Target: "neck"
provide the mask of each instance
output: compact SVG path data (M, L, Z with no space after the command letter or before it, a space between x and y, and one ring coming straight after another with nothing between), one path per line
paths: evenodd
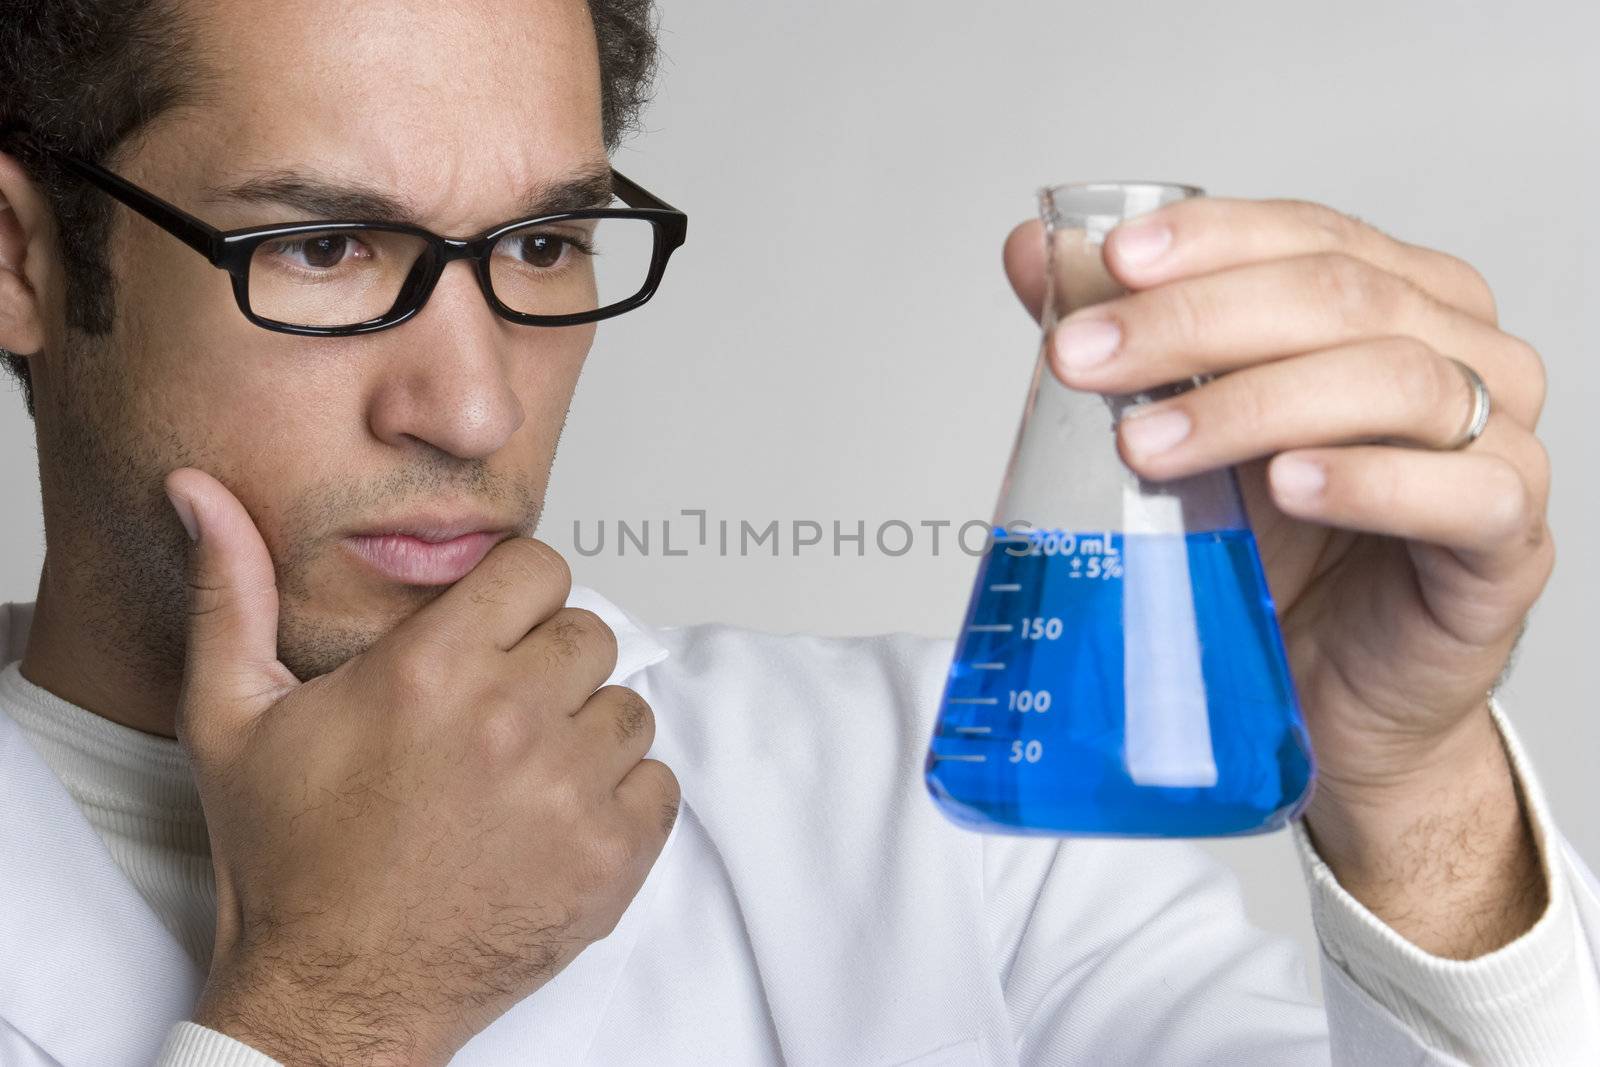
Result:
M149 620L131 606L125 610L112 599L73 587L69 568L53 568L47 550L32 623L20 668L24 678L57 696L113 722L159 736L175 738L175 711L182 679L182 654L160 628L143 626Z

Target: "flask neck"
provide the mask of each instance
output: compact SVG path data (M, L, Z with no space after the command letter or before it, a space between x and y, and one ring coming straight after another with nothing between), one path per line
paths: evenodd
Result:
M1081 308L1123 296L1128 291L1114 279L1105 265L1103 256L1105 234L1110 230L1053 224L1047 213L1044 226L1046 277L1045 312L1044 324L1048 329L1056 321Z

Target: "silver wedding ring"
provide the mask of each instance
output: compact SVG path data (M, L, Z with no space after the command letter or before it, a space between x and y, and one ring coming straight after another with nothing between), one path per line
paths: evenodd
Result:
M1444 446L1444 450L1459 450L1467 447L1479 438L1485 430L1491 413L1492 403L1489 391L1482 377L1468 364L1453 357L1447 357L1460 369L1473 394L1472 407L1463 430L1456 440Z

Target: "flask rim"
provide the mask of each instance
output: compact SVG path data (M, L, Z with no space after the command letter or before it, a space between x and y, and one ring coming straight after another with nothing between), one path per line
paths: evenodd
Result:
M1112 180L1108 179L1054 184L1041 187L1040 193L1053 196L1073 192L1099 192L1111 190L1166 190L1182 192L1186 198L1206 195L1203 187L1184 183L1150 180Z

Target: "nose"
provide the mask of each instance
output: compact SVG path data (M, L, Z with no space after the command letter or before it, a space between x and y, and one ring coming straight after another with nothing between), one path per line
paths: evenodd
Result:
M376 370L378 385L371 395L369 422L373 434L385 443L404 447L417 440L462 459L482 459L503 448L526 419L525 412L510 379L511 362L518 354L507 344L503 324L486 303L469 262L459 261L447 265L425 307L411 320L382 334L388 348Z

